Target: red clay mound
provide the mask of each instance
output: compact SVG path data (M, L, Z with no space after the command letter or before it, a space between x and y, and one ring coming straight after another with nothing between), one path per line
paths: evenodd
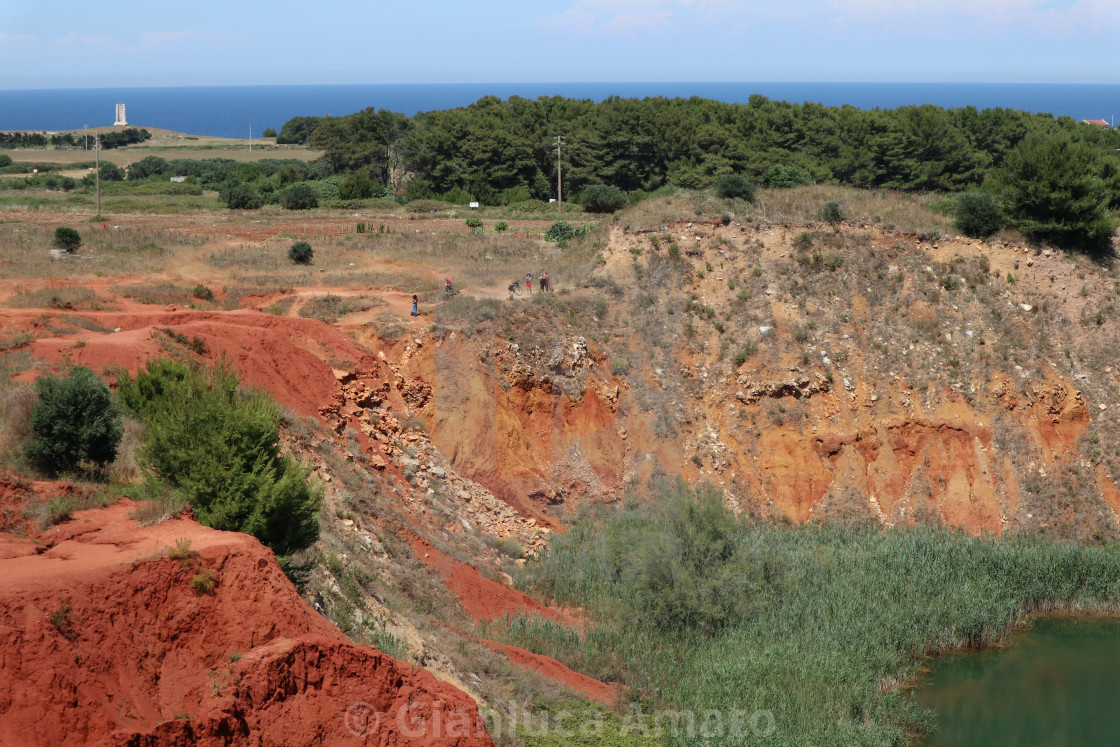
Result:
M189 343L198 338L205 346L207 358L214 361L223 352L234 362L243 380L268 390L277 400L304 415L315 415L322 406L332 402L339 384L331 368L373 372L380 364L365 350L357 346L344 332L315 320L275 316L254 311L213 312L187 310L171 312L81 312L105 328L122 330L115 333L81 335L81 345L76 338L40 338L31 343L34 355L55 363L67 360L100 371L109 366L122 366L134 374L149 358L166 355L160 347L176 343L160 330L170 329Z
M5 547L11 548L21 544L2 541L4 531L24 535L30 535L38 531L40 517L45 516L50 500L56 498L64 498L80 499L83 493L82 489L64 482L40 481L31 481L22 479L9 472L0 473L0 558L4 557ZM25 549L19 550L19 554L28 554Z
M305 603L281 572L272 553L247 535L211 530L185 518L143 529L127 518L133 504L124 501L110 508L79 512L71 522L54 527L34 540L6 540L34 552L0 561L0 744L210 745L277 744L490 745L473 699L427 673L367 647L355 646ZM189 539L191 556L172 560L166 550ZM208 574L215 574L210 594L204 591Z

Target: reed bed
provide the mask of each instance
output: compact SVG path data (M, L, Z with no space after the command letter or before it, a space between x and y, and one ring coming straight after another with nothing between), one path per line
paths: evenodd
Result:
M513 618L491 626L485 633L556 658L590 675L627 684L631 698L647 705L695 711L770 711L777 729L765 744L894 745L934 727L935 715L918 707L902 685L916 677L925 657L950 648L998 645L1031 612L1116 613L1120 608L1120 544L1085 546L1024 535L1001 539L932 528L888 532L847 530L827 526L795 527L743 521L711 508L715 493L676 486L662 490L652 504L577 523L555 541L549 553L525 572L525 585L560 602L586 609L591 623L586 633L536 618ZM692 744L687 735L666 735L667 744Z

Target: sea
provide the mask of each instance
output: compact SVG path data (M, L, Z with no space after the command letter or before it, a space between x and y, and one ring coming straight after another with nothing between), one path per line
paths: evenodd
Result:
M370 107L413 115L417 113L466 106L485 96L534 98L552 96L600 101L606 98L694 97L745 104L753 94L794 103L813 102L831 106L849 105L862 109L892 109L900 106L931 104L942 107L1008 108L1075 118L1113 120L1120 112L1120 84L945 83L710 83L654 82L596 83L505 83L156 87L87 89L0 90L0 130L66 130L113 125L116 104L125 104L128 125L169 129L189 134L256 139L266 127L278 130L290 119L299 116L345 115Z

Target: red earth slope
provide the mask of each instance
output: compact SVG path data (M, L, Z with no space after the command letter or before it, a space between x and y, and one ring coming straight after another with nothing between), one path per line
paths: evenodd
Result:
M354 645L302 600L283 574L270 551L248 535L211 530L185 518L143 528L127 517L134 505L125 500L109 508L86 511L30 540L4 537L11 551L0 566L0 744L14 745L100 744L109 745L266 745L270 744L491 745L473 700L455 688L371 648ZM211 593L197 593L191 582L210 570L217 576ZM189 558L169 559L168 551L189 541Z

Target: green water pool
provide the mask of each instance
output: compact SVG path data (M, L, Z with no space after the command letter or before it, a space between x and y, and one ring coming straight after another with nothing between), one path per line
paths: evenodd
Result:
M930 673L913 695L921 704L936 711L938 728L922 743L924 747L1022 745L1071 746L1120 745L1120 620L1091 618L1037 618L1027 631L1015 635L1009 648L976 652L957 652L935 659Z

